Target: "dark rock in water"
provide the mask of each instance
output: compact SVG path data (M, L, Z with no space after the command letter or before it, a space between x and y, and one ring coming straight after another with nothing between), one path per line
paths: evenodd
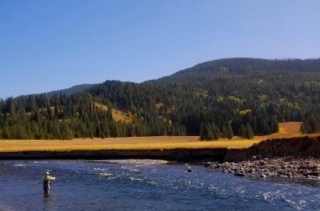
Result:
M185 171L189 172L192 172L192 168L189 166L187 166L187 170Z
M244 173L234 173L235 176L243 177L246 176Z
M261 179L262 178L266 178L268 176L264 174L260 174Z
M230 172L226 169L224 169L223 168L222 173L228 173Z
M210 167L211 165L211 163L209 162L205 162L204 167Z

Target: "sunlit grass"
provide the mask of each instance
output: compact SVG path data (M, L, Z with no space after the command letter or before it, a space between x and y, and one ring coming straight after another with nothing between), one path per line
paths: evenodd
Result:
M134 117L133 116L132 114L123 112L119 110L113 109L112 110L112 116L115 121L130 122L132 122ZM104 111L107 111L108 109L109 108L105 105L101 104L95 102L94 105L98 108Z
M182 149L205 149L228 148L234 148L238 149L247 148L260 141L272 138L282 138L300 135L299 131L300 123L294 123L281 123L279 133L273 134L266 136L256 136L251 140L242 139L238 137L234 137L232 140L222 139L215 141L200 141L198 136L175 136L143 137L117 138L110 138L102 139L98 138L92 139L58 140L8 140L0 141L0 152L10 152L33 151L46 151L65 152L77 150L91 151L106 150L159 150Z
M86 141L88 140L80 141L82 140L67 141L47 140L49 141L25 140L18 141L16 140L12 140L4 141L0 142L0 152L8 152L31 151L62 151L85 150L149 150L155 150L178 149L201 149L208 148L206 149L223 148L245 148L249 147L255 143L260 142L255 140L241 140L243 141L236 140L214 141L176 142L168 143L170 142L158 143L160 142L144 143L121 143L119 138L119 142L109 143L109 141L98 140Z

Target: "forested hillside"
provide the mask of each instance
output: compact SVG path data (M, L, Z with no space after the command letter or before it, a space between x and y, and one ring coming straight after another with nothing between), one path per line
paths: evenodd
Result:
M202 139L218 139L222 137L231 138L235 135L251 138L255 135L270 134L278 131L278 122L293 121L303 121L301 130L305 133L320 132L320 59L296 60L272 60L241 58L234 59L223 59L203 63L162 78L137 84L129 82L109 81L69 94L62 92L51 95L44 94L23 96L16 98L9 98L0 100L0 139L68 139L86 137L152 136L159 135L200 135ZM127 121L119 121L111 110L123 112L126 116Z

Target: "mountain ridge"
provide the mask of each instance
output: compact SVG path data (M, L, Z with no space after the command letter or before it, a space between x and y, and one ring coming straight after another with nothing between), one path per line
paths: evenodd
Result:
M165 79L191 73L198 72L215 71L216 73L235 74L245 74L251 71L255 68L259 71L282 71L284 66L289 63L295 64L288 70L299 71L320 71L320 58L301 59L297 58L287 59L265 59L261 58L239 57L235 57L231 58L225 58L217 59L199 63L191 67L181 70L177 71L172 74L167 76L163 76L157 79L147 80L137 84L147 83ZM131 81L111 80L105 80L107 81L95 84L82 84L74 85L68 88L64 88L59 90L55 90L43 93L32 93L35 94L44 94L50 97L56 94L60 94L60 93L69 95L79 91L83 91L92 87L96 85L111 81L118 81L124 83L136 83ZM245 61L245 67L234 64L240 61ZM252 64L250 63L254 62L258 65L248 67L247 64ZM271 63L277 63L277 68L272 67ZM309 62L315 63L317 64L307 65L305 64ZM314 66L318 66L316 70Z
M302 122L301 129L303 133L320 132L320 110L318 106L320 102L320 59L271 60L244 58L234 58L209 61L158 79L139 83L108 80L69 95L62 92L49 96L43 94L0 100L0 138L20 138L43 139L94 137L145 136L180 135L198 135L205 140L216 140L220 138L231 138L235 135L250 139L256 135L265 135L277 132L279 128L278 123L293 121ZM117 112L128 116L130 121L117 121L113 116Z
M75 85L68 88L57 90L51 91L46 93L42 93L48 96L49 97L50 97L56 94L57 95L61 94L59 93L70 95L75 93L76 92L80 92L93 86L97 84L78 84L80 85Z
M271 71L279 71L310 72L315 72L320 71L320 58L302 59L264 59L260 58L238 57L233 58L225 58L213 60L208 61L199 63L191 67L180 70L170 75L161 77L157 79L145 81L144 83L166 80L182 76L197 76L197 73L201 73L220 74L217 76L226 75L237 75L235 74L244 75L250 73L259 73Z

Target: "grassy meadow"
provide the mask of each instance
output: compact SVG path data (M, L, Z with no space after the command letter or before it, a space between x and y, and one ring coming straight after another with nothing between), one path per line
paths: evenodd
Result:
M199 141L199 136L187 136L141 137L117 138L108 138L104 139L98 138L91 139L89 138L85 139L63 140L4 140L0 141L0 152L38 151L61 151L84 150L131 150L174 149L201 149L208 148L206 149L223 148L247 148L251 146L255 143L259 143L260 141L272 138L278 138L293 137L301 135L299 131L301 123L296 122L279 123L279 132L277 133L265 136L255 136L254 139L248 140L237 137L235 137L231 140L225 139L221 139L217 141Z

